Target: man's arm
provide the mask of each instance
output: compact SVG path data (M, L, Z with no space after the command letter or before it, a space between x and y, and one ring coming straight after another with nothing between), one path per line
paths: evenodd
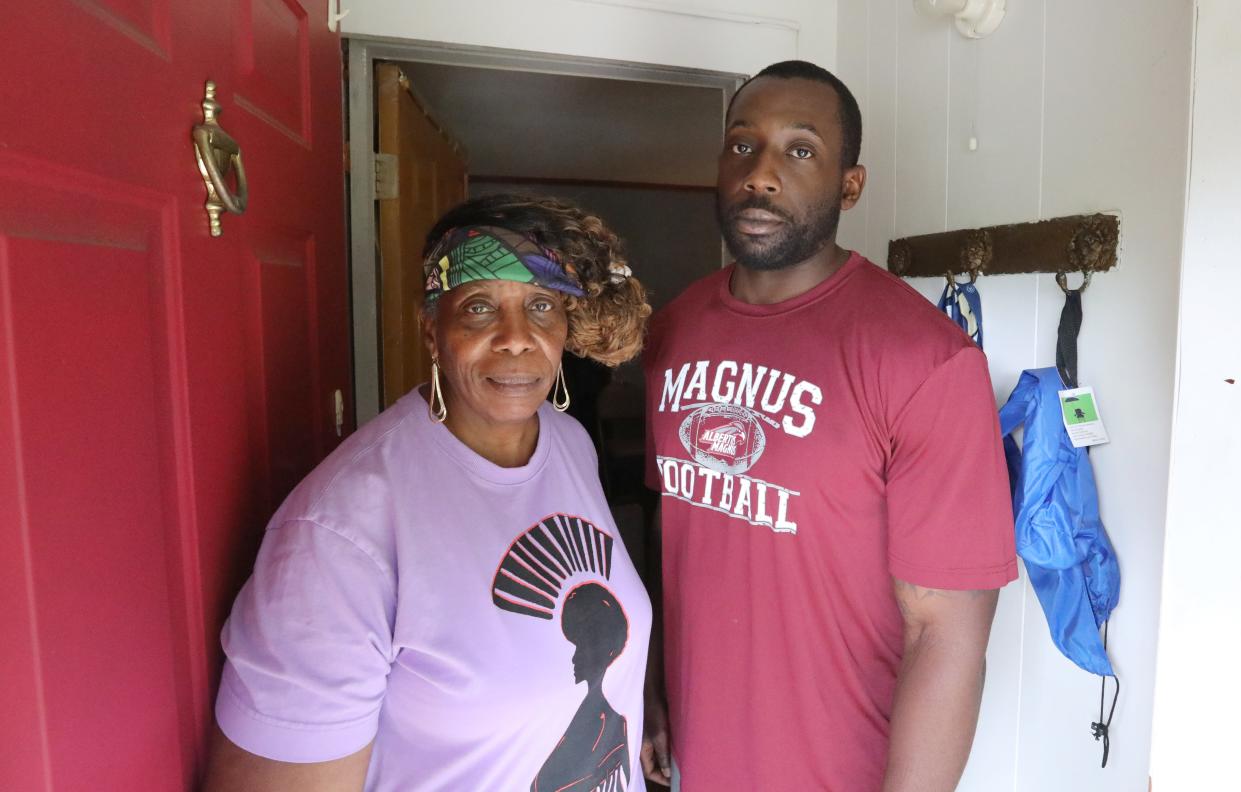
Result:
M998 599L998 590L955 591L920 587L900 580L894 580L895 595L904 620L904 654L898 677L891 723L889 757L882 792L953 792L966 765L976 728L985 674L985 652Z

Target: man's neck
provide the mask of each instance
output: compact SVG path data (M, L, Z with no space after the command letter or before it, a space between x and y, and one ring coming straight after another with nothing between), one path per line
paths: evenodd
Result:
M851 253L835 244L834 239L818 254L788 267L770 270L754 270L739 264L734 268L730 285L730 293L740 301L758 305L775 304L798 296L812 289L832 276L847 262Z

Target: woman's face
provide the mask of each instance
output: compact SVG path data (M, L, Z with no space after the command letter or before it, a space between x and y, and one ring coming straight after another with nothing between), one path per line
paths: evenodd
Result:
M483 280L470 282L441 294L435 317L426 321L426 336L432 355L438 358L450 423L455 426L499 427L528 422L549 393L554 381L568 332L568 321L561 293L544 287L504 280Z

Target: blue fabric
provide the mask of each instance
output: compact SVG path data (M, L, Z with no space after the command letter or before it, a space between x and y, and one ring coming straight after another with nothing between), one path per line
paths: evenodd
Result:
M1054 643L1066 657L1088 672L1106 676L1115 675L1098 631L1117 605L1121 578L1116 556L1100 518L1096 486L1089 457L1084 449L1074 448L1063 425L1057 392L1065 388L1055 367L1023 371L1018 384L999 414L1011 471L1018 471L1014 487L1016 548L1046 616ZM1019 451L1010 433L1024 423L1023 447Z
M983 347L982 318L982 310L980 293L972 283L959 284L951 281L945 287L937 306L953 321L981 348Z

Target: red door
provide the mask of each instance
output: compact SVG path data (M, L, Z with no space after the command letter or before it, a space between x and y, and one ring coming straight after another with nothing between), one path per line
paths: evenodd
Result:
M42 0L6 4L0 24L6 67L0 71L0 614L0 790L191 790L200 769L219 663L218 630L253 558L265 519L292 485L338 442L334 393L350 394L343 197L340 40L327 30L327 0ZM219 123L239 144L250 191L247 212L222 217L223 236L211 238L190 132L201 120L205 81L218 84Z

